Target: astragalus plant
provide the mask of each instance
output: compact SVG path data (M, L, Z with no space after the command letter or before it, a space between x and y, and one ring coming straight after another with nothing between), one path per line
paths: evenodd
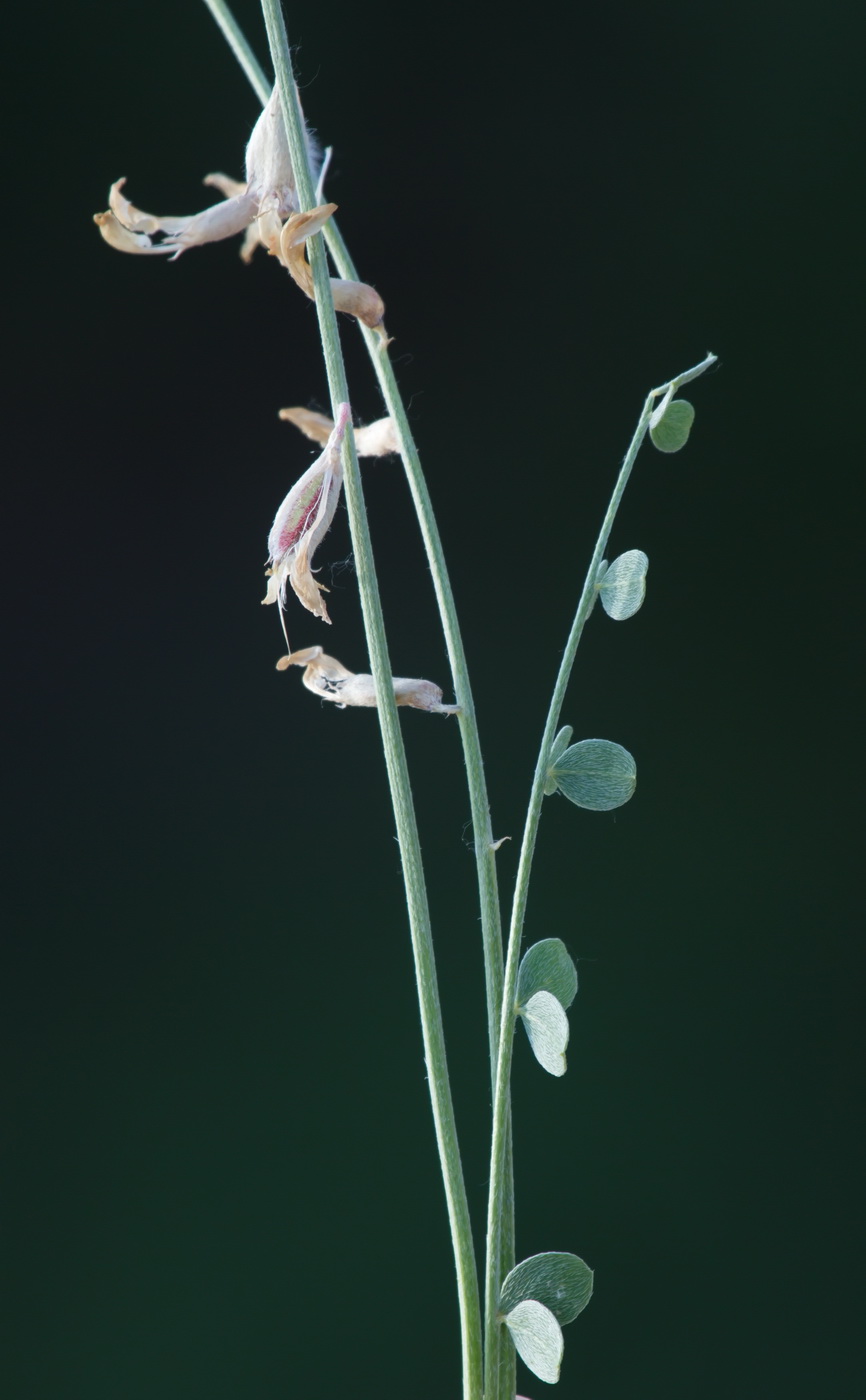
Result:
M301 608L339 634L339 617L331 618L315 568L341 495L345 491L371 673L354 673L316 642L282 656L277 669L303 667L303 684L323 700L377 710L402 862L430 1093L456 1266L465 1400L514 1400L516 1351L534 1374L549 1384L559 1379L564 1327L585 1308L592 1294L593 1272L576 1253L547 1251L515 1263L510 1078L515 1028L520 1019L540 1068L555 1077L565 1074L569 1007L577 990L576 968L562 940L549 937L520 953L536 836L545 798L560 796L585 809L607 811L628 802L636 786L635 760L621 744L596 736L573 742L572 727L559 725L578 642L593 609L617 621L631 617L643 602L648 561L641 549L628 549L607 563L605 554L626 484L646 435L660 452L678 452L688 437L695 411L676 393L715 362L713 354L648 394L619 472L575 608L533 773L504 947L496 858L475 709L460 627L433 507L389 356L384 303L376 290L360 281L322 191L328 162L307 134L291 66L289 44L278 0L262 0L276 83L268 83L227 7L219 0L206 0L264 105L247 145L245 178L213 173L205 181L224 197L194 216L148 215L129 202L123 179L112 184L108 210L94 217L106 242L125 253L176 257L202 243L243 234L242 257L266 251L316 305L331 407L330 416L301 407L283 412L322 452L277 505L268 538L265 603L276 605L287 638L286 618ZM471 806L480 913L493 1107L485 1262L479 1282L449 1080L424 872L398 713L403 705L450 717L462 743ZM408 479L433 582L451 670L452 704L433 681L395 676L388 650L358 463L359 456L399 453ZM384 400L385 416L364 428L354 428L336 312L355 318Z

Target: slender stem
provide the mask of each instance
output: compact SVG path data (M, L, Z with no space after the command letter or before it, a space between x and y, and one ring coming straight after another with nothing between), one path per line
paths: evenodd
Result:
M378 334L359 322L388 412L394 418L401 453L421 529L443 625L456 698L461 707L459 721L469 787L480 897L487 994L492 1087L495 1083L501 1003L503 952L494 845L478 728L461 634L441 539L419 457L392 364ZM264 106L272 91L264 72L225 0L204 0ZM324 235L340 277L358 282L359 275L333 218L325 225Z
M503 976L503 950L494 843L477 721L459 622L439 531L418 453L393 367L378 333L359 323L386 407L395 424L400 450L421 530L440 613L452 674L454 694L461 707L459 721L470 799L480 903L492 1092L495 1088L498 1054ZM514 1264L513 1158L509 1114L507 1130L506 1164L492 1272L500 1279ZM262 103L267 102L271 87L225 0L205 0L225 35ZM499 1377L499 1391L488 1393L488 1400L514 1394L514 1351L500 1327L490 1330L485 1347L493 1374ZM339 276L357 282L360 277L334 219L330 219L323 232Z
M494 842L478 727L464 647L441 538L427 484L391 361L376 332L360 325L388 412L394 421L400 449L427 556L444 633L457 703L462 707L459 719L470 799L481 910L487 995L492 1085L495 1077L501 1007L503 953ZM322 231L340 277L358 281L358 275L339 230L331 219Z
M204 0L248 80L264 106L270 97L271 89L265 74L252 49L225 0Z
M344 454L345 490L364 622L376 690L381 729L405 883L433 1115L446 1194L456 1266L462 1338L464 1400L480 1400L482 1383L482 1343L477 1274L451 1095L420 846L406 761L391 681L392 676L353 435L348 432ZM261 0L279 90L301 211L314 206L314 189L307 158L304 128L292 71L288 40L279 0ZM338 404L349 399L324 249L318 236L309 241L316 303L334 414Z
M530 794L513 901L505 974L495 1098L488 1210L488 1241L496 1238L499 1204L506 1187L506 1168L509 1140L509 1090L515 1020L516 989L520 948L533 857L548 765L548 754L559 723L561 709L581 635L596 598L596 578L621 500L636 458L648 428L656 399L695 379L714 363L717 357L710 353L702 362L649 394L625 457L591 559L549 707ZM497 1317L498 1294L503 1277L493 1274L495 1251L488 1246L488 1273L485 1285L486 1308L485 1333L488 1339L493 1329L502 1328ZM489 1371L485 1381L490 1385Z
M495 1095L503 985L503 952L494 845L478 729L459 623L437 522L418 453L392 365L376 332L360 325L385 403L395 424L400 450L421 530L439 608L452 673L455 696L461 707L460 723L472 815L480 904L488 1015L488 1031L493 1091ZM486 1276L501 1280L514 1265L515 1238L511 1114L506 1104L504 1171L497 1209L497 1230L488 1234ZM499 1284L494 1299L486 1298L485 1353L485 1400L509 1400L514 1394L515 1357L511 1340L494 1320ZM332 219L322 231L340 277L358 281L358 275L343 239Z

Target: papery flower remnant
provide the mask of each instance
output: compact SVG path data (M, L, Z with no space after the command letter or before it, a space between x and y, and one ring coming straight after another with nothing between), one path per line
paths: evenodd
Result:
M382 456L400 452L394 420L388 416L363 427L354 429L355 444L358 457ZM335 426L333 420L325 414L301 407L294 407L279 410L280 419L293 423L308 439L322 444L326 443Z
M304 666L303 682L306 687L321 698L334 702L341 708L349 706L372 707L376 705L375 685L371 675L351 672L336 659L325 654L319 645L283 656L277 663L277 669L281 671L293 666ZM460 713L460 706L442 704L442 689L428 680L393 677L392 682L396 706L408 706L431 712L449 715Z
M328 437L323 452L292 488L277 511L268 539L269 556L267 573L269 581L263 604L279 601L284 606L289 583L305 607L326 622L331 622L321 594L325 587L317 583L312 574L313 554L329 528L335 512L342 484L341 447L350 417L350 406L344 403L338 406L337 420Z
M312 270L305 256L306 240L321 230L338 206L334 204L325 204L304 212L291 215L281 230L279 244L279 255L296 283L310 299L315 299ZM382 323L385 309L383 300L372 287L365 284L331 277L330 284L335 309L354 316L369 327L377 329L384 340L388 343Z
M312 274L304 255L305 239L320 230L337 206L331 203L302 214L298 212L298 199L278 92L275 87L255 126L246 149L246 182L238 182L223 174L209 174L203 183L223 192L224 200L190 216L154 216L138 209L123 195L124 177L110 186L108 210L93 216L105 241L120 251L138 254L171 254L174 259L188 248L246 233L240 255L248 262L259 243L283 263L308 296L313 297ZM381 327L385 304L371 286L331 278L335 307L357 317L371 327ZM317 149L308 136L307 148L314 174L321 162Z

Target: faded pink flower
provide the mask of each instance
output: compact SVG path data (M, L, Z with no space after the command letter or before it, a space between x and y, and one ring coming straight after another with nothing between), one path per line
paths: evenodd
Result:
M336 422L321 454L291 489L278 510L268 538L269 559L267 592L263 602L269 604L278 600L284 606L289 583L305 607L326 622L331 622L321 593L324 587L313 578L312 567L313 554L329 528L335 512L342 484L341 448L347 425L350 420L350 406L345 402L338 407Z
M309 297L314 298L312 273L305 256L305 240L320 230L338 206L329 203L300 214L279 95L275 87L252 132L246 151L246 182L240 183L221 173L207 175L204 183L220 190L227 197L192 216L156 216L137 209L124 195L125 176L110 186L108 210L93 216L103 238L117 250L138 254L170 254L174 259L191 247L245 233L240 255L248 262L259 243L275 256ZM386 338L383 326L384 304L373 288L365 284L330 278L335 308L354 316ZM321 164L317 149L308 136L308 150L312 166Z
M246 183L237 185L221 176L209 176L205 182L231 192L226 199L192 216L153 216L135 208L122 193L125 179L118 180L110 189L109 210L93 217L107 243L122 251L144 254L172 254L175 258L187 248L239 234L255 222L257 238L268 248L276 252L284 221L298 209L295 181L286 138L278 92L275 87L253 130L246 150ZM307 146L317 165L319 158L311 142Z

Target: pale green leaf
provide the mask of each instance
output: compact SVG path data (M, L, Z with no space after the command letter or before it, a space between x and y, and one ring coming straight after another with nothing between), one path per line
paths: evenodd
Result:
M582 1259L571 1253L549 1252L532 1256L518 1264L507 1276L501 1289L499 1311L508 1315L518 1303L528 1299L539 1301L552 1311L560 1324L564 1325L574 1320L589 1302L593 1287L593 1273Z
M616 620L623 620L633 616L643 603L646 590L647 556L642 550L630 550L617 557L607 570L601 582L599 591L603 608L608 615Z
M553 994L565 1009L569 1006L577 993L578 979L576 967L563 942L557 938L548 938L540 941L529 948L522 959L518 975L517 992L517 1004L522 1007L537 991L544 990Z
M530 1371L549 1385L558 1382L564 1346L561 1328L552 1312L535 1300L527 1300L520 1303L504 1318L518 1353Z
M695 411L691 403L682 399L673 399L667 406L663 414L650 428L650 437L653 444L658 450L667 453L678 452L686 444L695 416Z
M561 755L551 770L551 775L560 791L578 806L597 811L611 810L622 805L630 799L634 792L636 781L636 766L632 755L621 745L603 739L588 739L570 747Z
M564 1075L567 1067L565 1053L569 1036L569 1025L566 1013L558 999L551 993L543 990L537 992L520 1008L519 1013L524 1023L535 1056L544 1069L556 1077Z

